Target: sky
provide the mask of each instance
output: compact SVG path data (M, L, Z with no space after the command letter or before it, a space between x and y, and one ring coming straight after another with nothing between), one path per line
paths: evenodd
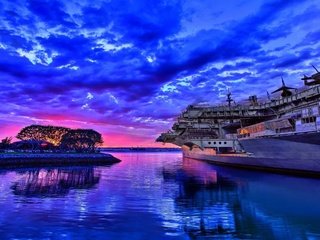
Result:
M218 104L225 103L226 94L229 88L235 101L245 100L250 95L256 94L261 99L265 98L267 91L271 92L281 85L281 76L290 87L300 87L303 83L300 79L305 74L309 75L314 73L311 63L320 69L320 6L316 0L264 0L201 0L125 0L88 1L62 0L43 0L9 1L5 0L0 3L0 139L9 136L14 137L22 127L33 124L65 126L75 128L90 128L100 132L103 136L105 146L163 146L154 140L161 132L169 130L176 118L188 105L200 103Z

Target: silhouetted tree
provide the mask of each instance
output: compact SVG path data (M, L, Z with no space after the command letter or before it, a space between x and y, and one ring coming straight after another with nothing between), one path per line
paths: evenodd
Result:
M38 150L44 150L55 149L55 146L52 144L48 142L42 140L38 140L30 139L28 140L23 140L16 142L12 143L11 146L12 149L21 150L33 150L31 151Z
M70 129L68 128L56 126L49 126L35 125L32 125L25 127L18 133L17 138L23 140L32 140L45 141L57 146L61 143L62 136L67 133Z
M83 151L92 152L96 149L96 147L100 146L103 142L101 134L91 129L77 129L73 130L70 130L62 137L61 146L66 149L69 149L78 151L83 152Z
M8 149L10 146L12 139L12 137L7 137L3 139L2 139L0 143L0 149Z
M39 142L44 141L53 144L54 146L58 146L62 149L67 149L71 150L93 152L95 148L103 143L101 134L91 129L71 129L63 127L53 126L31 125L26 127L25 127L18 133L17 138L24 141ZM31 148L34 149L34 147Z

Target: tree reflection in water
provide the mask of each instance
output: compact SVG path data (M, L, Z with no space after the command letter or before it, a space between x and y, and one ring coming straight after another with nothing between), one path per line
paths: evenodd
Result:
M15 195L21 195L29 197L53 197L62 196L68 194L70 189L86 189L94 187L99 181L100 177L100 172L92 167L72 167L68 168L50 168L34 169L23 172L21 172L22 178L18 181L14 183L11 187Z

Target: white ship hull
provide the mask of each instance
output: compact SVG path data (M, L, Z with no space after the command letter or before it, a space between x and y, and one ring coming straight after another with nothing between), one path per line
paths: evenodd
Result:
M222 154L216 153L213 149L209 148L200 149L196 147L191 149L185 146L182 147L184 157L207 161L215 164L246 168L256 169L269 171L293 173L294 174L307 174L320 175L320 146L317 140L320 136L320 133L315 133L311 135L305 134L302 136L275 138L248 139L240 141L245 153L232 153Z

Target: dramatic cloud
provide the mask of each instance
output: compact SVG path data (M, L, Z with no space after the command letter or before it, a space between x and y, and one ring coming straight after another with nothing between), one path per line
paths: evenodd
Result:
M257 1L236 0L226 1L166 0L152 1L142 0L136 1L116 0L100 1L31 0L22 2L12 1L1 1L0 6L0 111L1 137L14 136L20 127L34 123L93 128L104 133L105 145L120 146L155 145L154 140L158 134L170 128L174 120L187 105L201 102L216 103L225 102L224 98L228 87L232 91L234 99L238 101L247 99L248 95L256 94L265 99L267 90L272 91L281 83L280 77L283 76L287 84L296 87L302 86L301 75L314 72L310 64L319 65L320 10L316 0L304 1L261 0Z

